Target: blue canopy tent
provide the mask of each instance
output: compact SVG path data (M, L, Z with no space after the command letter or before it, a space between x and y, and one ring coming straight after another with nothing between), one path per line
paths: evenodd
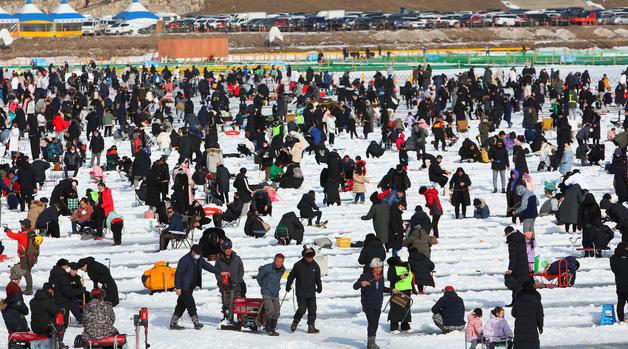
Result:
M54 35L53 28L53 23L50 17L44 13L32 3L32 0L26 0L25 4L21 8L17 10L14 16L18 19L20 36L38 36L49 37Z
M159 18L158 16L151 12L138 1L140 0L132 0L131 4L130 4L122 11L113 17L114 20L150 25L155 24Z
M78 36L82 35L82 23L85 21L85 17L76 11L73 7L69 5L67 0L61 0L61 3L50 13L50 17L55 25L55 36Z

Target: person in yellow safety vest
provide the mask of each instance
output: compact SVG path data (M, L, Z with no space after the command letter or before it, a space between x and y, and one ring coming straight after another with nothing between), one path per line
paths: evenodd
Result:
M402 260L400 257L392 257L387 260L389 266L387 278L390 283L390 288L398 291L397 297L402 297L408 299L414 293L414 276L407 262ZM399 323L401 322L401 331L409 333L411 332L410 324L411 320L410 303L405 306L400 305L397 302L391 301L388 319L390 322L390 329L392 334L396 334L400 333Z
M578 105L577 96L577 90L573 89L569 92L568 97L568 101L569 115L572 116L576 109Z

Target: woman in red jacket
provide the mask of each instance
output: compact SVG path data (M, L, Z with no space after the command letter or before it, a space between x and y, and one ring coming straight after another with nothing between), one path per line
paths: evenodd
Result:
M105 183L99 182L98 186L98 190L100 194L100 205L104 212L104 218L107 218L110 212L114 210L114 204L112 196L111 188L106 187Z
M432 217L432 227L435 237L438 238L439 237L438 224L440 218L443 214L443 211L438 194L438 190L433 187L429 188L422 186L419 190L419 194L424 195L426 201L426 205L430 210L430 214Z

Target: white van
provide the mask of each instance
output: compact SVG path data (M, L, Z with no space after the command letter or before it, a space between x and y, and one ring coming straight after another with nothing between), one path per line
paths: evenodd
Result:
M85 36L92 36L97 35L100 27L99 22L98 20L94 19L89 19L85 21L84 20L82 27L82 35Z

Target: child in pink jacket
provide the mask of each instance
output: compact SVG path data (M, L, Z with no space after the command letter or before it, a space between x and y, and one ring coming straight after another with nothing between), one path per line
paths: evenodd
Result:
M469 312L466 331L466 341L471 342L469 349L475 349L477 345L482 343L482 323L481 319L482 315L482 310L479 308L475 308L470 314Z

